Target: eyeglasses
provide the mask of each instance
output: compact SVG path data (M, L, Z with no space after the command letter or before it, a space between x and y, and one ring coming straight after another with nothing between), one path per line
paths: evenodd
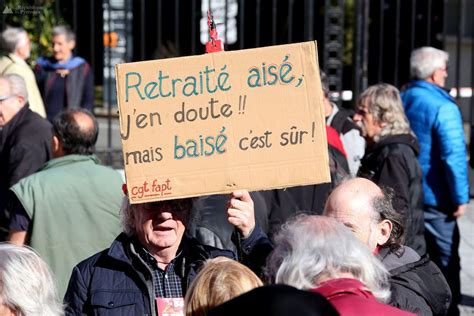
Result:
M448 72L448 66L447 65L444 67L439 68L439 70L446 71L444 72Z
M11 95L7 96L0 96L0 103L9 99L15 97L15 95Z
M192 206L192 204L191 199L184 198L186 199L169 200L156 202L146 203L142 206L144 210L149 211L161 211L170 210L177 213L186 211L186 212L190 210Z

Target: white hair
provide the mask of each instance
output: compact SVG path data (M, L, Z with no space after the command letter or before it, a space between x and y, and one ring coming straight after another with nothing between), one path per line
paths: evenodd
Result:
M303 214L284 224L274 239L275 248L267 260L265 271L268 278L275 283L282 283L306 290L318 287L319 283L325 280L343 277L345 273L350 273L356 279L362 282L379 301L386 302L390 297L389 273L383 265L370 251L367 246L357 239L351 231L341 223L332 218L321 216Z
M20 315L25 316L35 315L36 316L52 316L64 314L62 306L58 298L54 282L50 270L46 264L32 248L14 245L7 243L0 243L0 304L4 304Z
M422 47L415 50L411 53L410 64L410 70L411 76L415 79L420 80L424 80L431 76L436 70L445 67L449 59L449 56L447 52L431 47Z
M56 36L64 35L66 39L67 42L74 41L76 40L76 36L74 32L67 26L64 25L54 26L52 33L53 37Z
M24 41L25 41L28 35L24 29L23 28L19 28L9 27L1 33L1 45L3 50L7 53L14 53L23 40Z
M19 96L23 97L25 103L27 102L28 98L28 94L25 81L22 77L16 74L8 74L6 75L0 76L0 79L2 79L8 82L10 90L10 94L15 96Z

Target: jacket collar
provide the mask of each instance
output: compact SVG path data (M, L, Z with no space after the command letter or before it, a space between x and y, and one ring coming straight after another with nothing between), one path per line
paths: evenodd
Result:
M12 53L11 53L7 55L9 56L8 57L12 60L12 62L24 65L27 65L25 61L26 60L24 60L18 56Z
M368 152L373 151L375 151L387 145L400 143L401 144L405 144L412 148L416 156L418 156L419 152L419 144L417 138L410 134L400 134L398 135L389 135L382 137L379 141L368 147Z
M396 269L400 267L420 260L420 256L412 249L406 246L401 246L403 247L396 251L392 251L389 247L383 247L377 255L389 272L390 271Z
M47 162L41 170L45 170L57 167L71 164L79 162L90 161L94 163L95 164L100 164L100 160L94 155L81 155L73 154L71 155L67 155L57 158L55 158Z
M321 294L325 297L329 299L334 296L337 296L342 294L347 295L349 294L367 298L373 298L373 295L363 283L356 279L348 278L338 278L323 282L316 288L312 290Z
M431 93L438 94L450 100L455 103L456 103L454 98L444 89L435 84L422 80L412 80L410 84L410 88L413 87L417 87L429 90Z
M133 237L128 237L125 233L121 233L114 241L110 247L107 254L111 257L115 259L123 262L127 264L131 264L131 256L127 254L127 249L130 249L131 252L138 255L138 253L135 248L136 248L135 244L137 244L133 242Z
M108 255L113 258L120 261L130 264L132 256L138 256L139 251L137 247L142 247L139 242L136 236L129 237L125 233L121 233L115 240L112 244L108 251ZM179 248L178 253L183 255L184 257L188 256L192 251L196 252L201 253L200 248L192 245L195 241L185 234L184 234ZM201 258L205 258L204 254Z

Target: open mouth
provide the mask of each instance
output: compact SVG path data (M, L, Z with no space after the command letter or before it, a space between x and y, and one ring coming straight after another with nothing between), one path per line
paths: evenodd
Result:
M155 231L162 232L166 232L171 231L174 229L170 227L158 226L156 226L152 229Z

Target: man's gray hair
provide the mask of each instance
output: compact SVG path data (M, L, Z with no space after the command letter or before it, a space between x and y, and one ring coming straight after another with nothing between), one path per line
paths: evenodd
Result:
M1 42L0 40L2 50L6 53L14 53L22 40L28 35L24 29L23 28L19 28L9 27L1 33Z
M368 108L368 112L373 115L376 122L383 123L382 129L379 134L374 137L374 141L378 142L382 137L391 135L410 134L414 135L410 127L408 120L405 115L399 91L396 87L388 84L376 84L366 89L359 97L357 101L358 105L366 104Z
M449 56L448 53L442 50L431 47L422 47L415 50L411 53L410 62L410 72L413 79L420 80L425 80L431 76L437 69L440 69L446 66L449 60Z
M46 316L63 315L63 309L57 294L51 272L46 264L32 248L14 245L6 243L0 243L0 304L4 304L20 315L42 315Z
M66 39L68 42L77 40L76 39L76 36L74 32L67 26L60 25L53 28L53 32L52 33L53 37L55 36L64 35Z
M0 75L0 79L2 79L8 82L10 89L10 91L11 95L20 96L24 98L25 102L26 103L28 99L28 94L25 81L24 80L21 76L14 74L10 74L1 76Z
M370 252L369 248L356 238L350 230L341 223L330 217L311 215L299 215L282 226L274 239L275 248L267 260L266 274L272 282L285 284L306 290L318 287L319 283L329 279L334 279L345 277L344 273L350 273L367 287L378 300L385 302L390 298L389 274L381 262Z
M403 243L404 245L405 233L405 226L404 215L400 212L396 211L393 205L393 200L395 195L393 191L390 187L383 187L382 189L383 195L374 197L371 202L372 212L373 210L372 220L374 224L377 224L384 220L389 220L392 224L392 228L390 236L386 243L383 246L389 247L392 251L397 251L402 248Z
M121 210L122 218L122 227L123 231L127 236L131 236L135 234L136 232L134 221L132 205L131 205L128 197L124 196L122 200Z

